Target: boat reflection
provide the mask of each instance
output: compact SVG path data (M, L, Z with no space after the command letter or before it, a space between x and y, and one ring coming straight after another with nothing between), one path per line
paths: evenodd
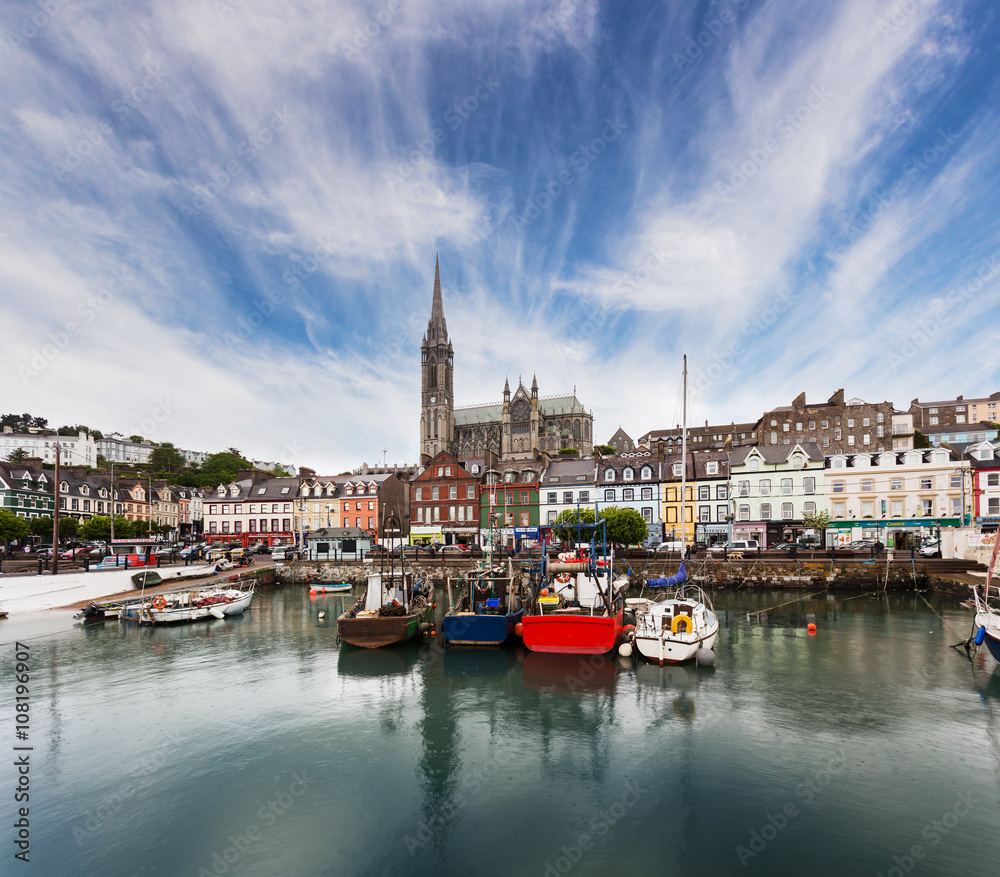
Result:
M412 642L376 649L367 649L344 645L340 648L338 660L338 674L343 676L372 678L379 677L406 676L413 672L419 660L421 648L420 643Z
M615 658L611 654L593 655L568 655L527 651L524 658L522 682L524 687L555 693L576 694L614 694L618 670Z
M443 649L443 665L445 676L458 678L469 677L501 677L507 675L512 667L518 662L518 655L514 648L506 646L494 646L481 648L455 648L451 647Z

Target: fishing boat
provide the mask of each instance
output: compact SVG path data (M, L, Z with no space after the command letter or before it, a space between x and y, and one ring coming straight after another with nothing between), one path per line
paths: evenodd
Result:
M141 624L164 624L202 620L210 618L220 619L243 614L250 605L254 594L254 584L251 582L245 587L216 588L168 593L125 603L118 610L118 616L121 620L137 622Z
M1000 546L1000 535L994 541L993 551L981 595L977 587L972 587L975 611L973 640L976 646L985 645L995 660L1000 663L1000 597L995 593L991 593L992 577L997 561L997 553Z
M671 577L647 579L646 586L665 589L658 599L631 598L626 602L635 615L635 628L631 637L633 645L642 657L660 664L680 663L697 658L700 663L713 664L714 660L713 648L719 631L719 622L708 596L700 587L688 582L683 560L678 573Z
M400 643L432 630L433 592L431 585L426 580L416 581L412 566L407 566L401 550L399 554L389 553L381 555L379 570L367 576L365 593L338 618L338 630L341 641L359 647L373 649ZM395 516L389 516L384 524L387 532L400 532L399 523Z
M529 604L522 618L522 633L525 646L532 651L546 653L592 655L603 654L615 648L622 634L624 605L621 592L630 584L627 575L612 582L613 557L607 550L606 521L602 519L592 524L581 523L539 527L543 545L548 544L553 529L576 529L578 546L583 533L589 534L590 542L574 552L562 552L556 561L550 562L544 549L535 579Z
M451 607L442 620L442 634L446 642L452 645L488 646L501 644L514 634L516 626L521 620L524 612L522 601L523 593L520 575L515 576L510 560L505 568L486 559L482 565L460 580L462 590L457 602L451 602Z
M328 594L326 593L336 594L349 593L353 587L348 583L326 584L309 582L309 589L310 597L319 594Z

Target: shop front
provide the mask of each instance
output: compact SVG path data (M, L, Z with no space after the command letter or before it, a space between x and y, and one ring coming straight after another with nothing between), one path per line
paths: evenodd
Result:
M939 538L941 529L947 527L959 527L960 521L959 517L947 518L920 517L922 518L882 520L847 520L831 521L828 531L828 542L838 547L860 540L880 541L888 547L899 550L907 550L920 546L923 539L930 537Z
M410 529L409 540L409 544L415 545L428 546L432 544L440 544L443 540L443 532L441 526L430 526L412 525Z

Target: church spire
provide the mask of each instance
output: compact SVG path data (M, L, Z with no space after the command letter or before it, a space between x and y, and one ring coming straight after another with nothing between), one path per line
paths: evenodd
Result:
M443 311L443 303L441 287L438 257L436 253L435 262L435 273L432 302L432 310L426 337L429 344L448 343L447 327Z

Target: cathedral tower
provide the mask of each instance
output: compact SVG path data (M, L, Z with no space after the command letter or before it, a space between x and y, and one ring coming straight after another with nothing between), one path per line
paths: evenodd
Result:
M420 444L421 464L425 464L440 452L455 453L454 393L453 380L453 348L448 336L447 327L443 312L443 304L438 261L436 257L431 317L421 346L421 399Z

